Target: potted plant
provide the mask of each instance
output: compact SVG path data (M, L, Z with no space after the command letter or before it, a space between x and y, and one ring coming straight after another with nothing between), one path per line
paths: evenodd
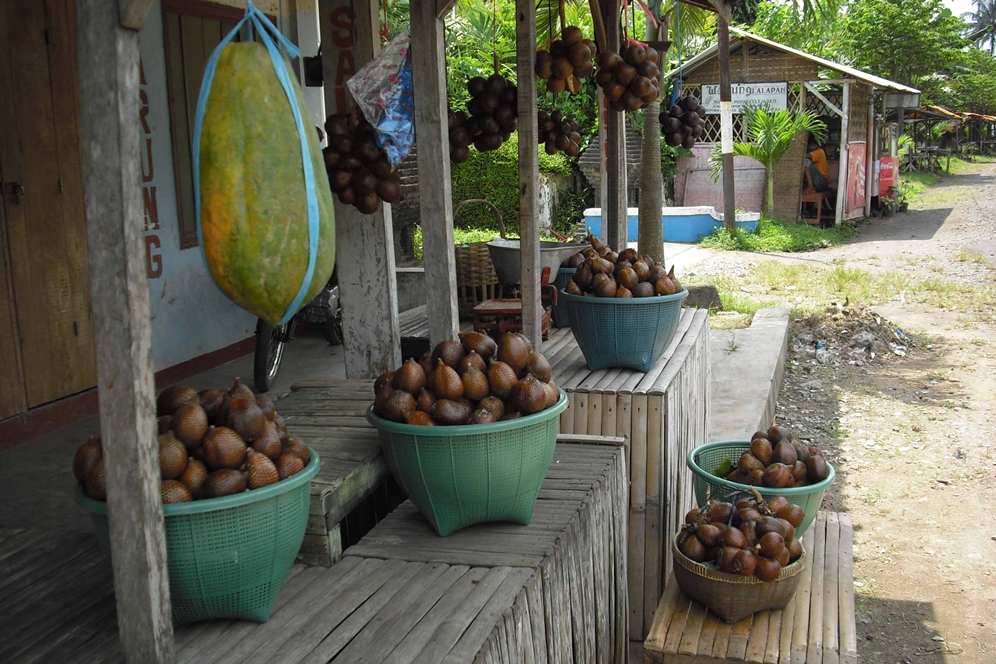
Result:
M892 217L896 211L898 206L897 201L892 198L884 197L881 199L882 213L882 217L885 218Z

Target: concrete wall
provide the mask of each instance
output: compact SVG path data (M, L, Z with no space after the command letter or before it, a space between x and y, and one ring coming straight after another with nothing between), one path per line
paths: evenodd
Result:
M162 8L158 1L150 12L146 25L138 36L144 76L142 86L142 117L135 120L142 122L143 142L143 190L146 202L145 224L152 324L154 367L158 371L253 336L256 321L254 317L229 301L211 280L200 247L181 249L177 210L178 206L168 100ZM291 10L289 2L277 0L265 0L255 4L272 15ZM244 3L228 0L220 3L244 7ZM281 20L281 27L289 22Z

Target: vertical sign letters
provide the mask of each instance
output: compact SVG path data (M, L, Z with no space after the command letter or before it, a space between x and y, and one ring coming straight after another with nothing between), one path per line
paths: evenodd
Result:
M153 183L154 176L152 132L148 122L148 116L150 111L146 80L143 66L140 59L140 121L142 132L142 154L141 158L142 168L142 187L144 214L144 223L147 269L148 279L158 279L162 274L163 269L160 238L158 232L160 228L156 195L156 187Z

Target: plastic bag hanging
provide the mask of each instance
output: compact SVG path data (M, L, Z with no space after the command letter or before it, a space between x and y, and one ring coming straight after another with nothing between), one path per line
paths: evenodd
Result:
M346 84L364 117L376 129L376 144L384 150L391 164L399 164L410 152L415 140L410 38L406 31L394 38L380 55L363 66Z
M287 59L300 56L298 49L248 0L245 16L219 44L207 62L196 111L193 142L194 191L198 238L213 279L228 298L254 315L273 324L284 323L319 293L332 274L335 256L333 205L321 152L305 101ZM244 26L254 31L262 41L233 42Z

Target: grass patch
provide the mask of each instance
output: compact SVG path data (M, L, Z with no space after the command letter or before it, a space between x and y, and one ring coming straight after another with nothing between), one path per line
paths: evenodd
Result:
M762 217L758 226L757 233L747 233L739 229L731 231L723 227L700 241L702 246L725 250L755 252L793 252L808 251L838 245L843 239L854 235L853 227L847 226L834 227L829 229L820 229L805 223L788 223Z
M938 180L937 176L930 173L912 172L903 174L900 177L901 187L905 194L907 202L911 203L919 196L926 192L929 187L937 183Z
M820 312L829 300L848 301L852 304L874 305L894 301L927 305L972 316L974 320L989 322L996 320L996 285L972 286L957 283L938 277L911 276L904 271L873 272L843 265L821 266L789 264L771 260L757 263L743 281L721 278L720 293L725 306L737 311L755 311L759 308L773 306L793 306L793 313L802 314ZM763 294L759 296L741 289L751 285Z
M974 263L986 267L990 267L990 264L987 258L982 254L977 252L966 250L962 250L955 258L956 261L961 262Z

